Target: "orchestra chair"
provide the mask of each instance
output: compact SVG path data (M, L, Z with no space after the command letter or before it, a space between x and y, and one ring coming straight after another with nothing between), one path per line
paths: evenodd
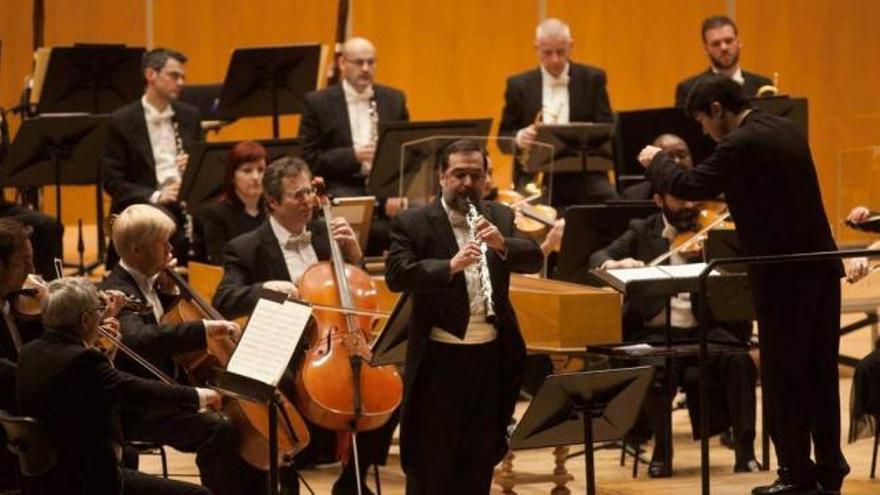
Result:
M28 477L34 477L42 475L50 471L57 462L57 452L49 432L41 422L31 417L14 416L0 409L0 422L8 437L7 448L18 457L21 474Z
M154 442L133 440L126 442L126 445L135 451L138 456L142 455L159 456L161 464L161 472L163 478L169 478L167 461L167 457L164 445Z

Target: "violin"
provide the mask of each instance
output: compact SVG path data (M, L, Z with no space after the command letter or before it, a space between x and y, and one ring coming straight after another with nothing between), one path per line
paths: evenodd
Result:
M227 397L222 411L234 422L239 439L239 454L249 465L268 472L270 466L269 449L269 412L268 405ZM287 464L308 445L310 438L309 430L302 416L287 397L280 393L278 400L281 410L277 420L279 462ZM207 351L198 351L174 357L179 364L183 364L191 380L200 380L196 384L205 384L213 373L212 367L226 368L236 345L230 336L207 338ZM224 320L223 316L197 293L182 277L168 267L166 273L181 291L181 298L162 318L163 323L176 323L201 319Z
M705 204L700 210L693 228L689 230L679 232L670 244L670 249L650 262L647 266L657 266L674 254L678 253L688 262L702 261L704 245L709 231L716 228L733 228L733 222L729 220L730 214L724 203L712 201Z
M322 427L339 432L340 447L338 453L345 455L350 437L344 434L375 429L386 423L401 402L402 396L402 380L395 366L373 366L369 363L372 357L367 341L376 319L368 315L378 307L378 294L370 276L359 267L344 263L339 245L332 237L332 216L329 199L323 196L319 200L330 241L332 260L315 264L304 272L297 284L300 297L314 306L314 326L305 339L307 347L296 373L296 404L309 420ZM349 308L363 311L358 317L350 311L329 311L317 308L321 306Z
M540 204L534 205L529 202L537 198L536 194L525 198L521 193L514 190L498 190L497 201L507 205L513 209L515 214L515 226L520 233L536 241L541 242L553 226L557 217L557 212L555 208Z

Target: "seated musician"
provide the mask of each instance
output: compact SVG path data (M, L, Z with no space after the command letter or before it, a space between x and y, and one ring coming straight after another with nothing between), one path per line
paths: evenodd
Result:
M346 262L359 265L363 257L355 233L343 217L334 217L329 236L323 221L312 221L316 198L311 173L307 164L302 159L285 157L269 164L263 179L263 188L269 213L267 221L254 231L241 235L228 243L224 253L224 274L213 300L214 305L226 318L235 318L252 313L263 288L285 293L298 298L297 281L312 264L330 259L330 235L338 243ZM390 420L383 428L357 435L360 456L361 480L370 465L384 462L396 422ZM296 458L299 465L305 465L331 450L335 436L313 426L310 446ZM354 463L350 461L332 489L334 494L356 494ZM362 493L371 493L364 484Z
M146 84L143 97L115 111L112 116L106 151L101 162L105 191L112 197L111 212L116 214L130 204L147 203L161 206L172 212L178 228L173 239L174 250L183 263L189 250L189 238L184 227L189 223L178 197L182 178L188 159L185 149L195 142L202 140L201 117L197 107L177 100L184 85L186 57L181 53L165 48L156 48L145 53L142 62L142 72ZM112 267L117 260L112 248L108 254L107 267Z
M176 379L183 379L172 357L185 352L206 350L207 339L231 336L237 341L241 331L235 323L219 320L201 320L178 323L162 323L163 316L174 307L179 291L164 269L175 264L169 240L175 229L175 223L164 212L150 205L137 204L128 207L117 217L112 227L112 237L121 259L104 282L103 288L119 290L139 302L146 308L123 308L119 315L123 342L158 368ZM175 408L153 408L148 410L126 405L122 412L126 436L134 440L158 442L185 452L195 452L203 485L208 487L216 494L243 494L263 484L235 471L248 472L247 467L237 454L233 428L228 418L219 414L182 412ZM140 365L125 356L117 356L116 363L118 368L136 375L150 377Z
M25 480L26 486L43 495L112 495L133 493L210 495L212 491L195 485L147 475L120 467L123 439L120 427L119 406L135 404L144 411L159 407L194 413L202 406L220 407L220 396L212 390L191 388L142 379L115 369L106 356L94 348L105 309L94 286L83 278L62 278L49 283L43 314L46 333L22 348L17 379L19 413L39 419L47 427L54 441L58 457L57 464L47 474Z
M676 164L688 169L693 168L693 159L687 143L678 135L666 133L659 136L654 140L652 144L660 148L670 156ZM622 199L633 200L650 200L653 196L653 189L650 182L646 180L625 189L621 192Z
M654 193L654 201L663 211L647 218L632 220L627 231L605 248L594 253L589 261L591 266L605 269L641 267L669 249L672 240L681 232L692 231L700 209L700 204L681 200L669 194ZM723 397L712 398L725 405L718 411L711 410L710 424L713 434L727 429L727 422L718 420L715 416L727 419L733 426L736 457L735 472L756 471L758 467L754 457L756 367L747 353L736 353L711 358L710 373L717 386L709 389L723 391ZM666 298L649 297L629 298L625 300L623 311L623 335L626 342L664 342L666 333ZM655 436L654 451L648 473L653 477L663 477L667 471L664 461L666 420L664 414L672 399L667 385L656 383L645 398L645 411ZM671 298L671 336L675 340L694 340L698 338L699 314L692 309L704 301L695 294L683 293ZM735 343L741 342L736 336L740 330L733 325L713 321L709 323L709 340ZM682 385L686 389L693 428L696 436L698 431L698 384L685 378ZM685 368L671 372L672 383L677 383L680 374L687 378L691 374ZM668 258L671 264L687 263L684 256L677 253ZM693 365L689 360L682 364Z
M872 418L880 414L880 346L857 363L853 377L851 406L850 441L866 436L870 436L878 426ZM846 263L847 280L854 283L868 275L872 269L867 258L851 258ZM847 220L853 223L859 223L864 221L873 214L869 209L862 205L853 209L848 215ZM869 245L867 249L880 249L880 240Z
M264 222L266 209L262 193L262 180L266 167L267 152L263 146L253 141L244 141L235 145L229 152L223 183L223 192L218 200L205 206L195 213L195 229L198 258L217 265L221 264L223 251L229 240L257 228Z

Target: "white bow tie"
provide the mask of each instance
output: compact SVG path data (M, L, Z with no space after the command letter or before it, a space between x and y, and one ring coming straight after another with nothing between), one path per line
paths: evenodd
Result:
M159 114L153 113L147 116L147 122L152 125L159 125L163 124L167 122L171 122L174 114L166 113Z
M554 87L568 87L569 81L569 75L564 74L556 78L549 78L549 86Z
M285 244L285 248L288 250L298 250L301 246L310 244L312 237L312 232L303 230L300 234L291 234Z
M354 104L363 102L367 103L373 99L374 93L371 88L359 93L355 91L346 92L346 102Z

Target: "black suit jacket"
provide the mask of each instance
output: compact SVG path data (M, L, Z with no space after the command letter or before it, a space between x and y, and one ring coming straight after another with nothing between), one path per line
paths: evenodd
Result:
M678 83L675 94L675 107L684 107L688 95L694 83L701 78L713 74L711 68L703 72L693 76ZM742 73L744 81L743 86L744 91L747 96L756 96L758 89L763 86L768 85L772 85L772 81L767 77L757 74L748 72L743 70Z
M250 314L258 302L263 282L274 280L292 280L279 244L268 220L259 227L230 241L224 250L223 277L213 299L213 306L225 317L231 319ZM332 254L324 220L315 220L309 224L308 228L312 233L312 244L319 261L328 260Z
M711 156L690 170L680 168L663 152L657 153L645 174L657 190L665 190L677 197L690 200L711 199L724 192L733 219L736 223L742 253L746 256L778 255L805 252L834 251L836 247L823 206L817 175L806 139L790 121L755 110L748 114L739 126L720 141ZM757 267L749 270L752 277L752 288L756 297L773 283L773 288L789 288L803 284L825 283L843 274L841 262L804 263Z
M123 443L118 408L123 403L145 408L163 404L189 411L198 410L198 396L194 389L141 379L115 369L105 357L94 349L86 349L76 335L50 329L45 335L23 347L18 368L18 401L21 414L35 417L46 424L54 439L59 453L59 462L52 471L34 481L39 494L115 495L122 493L122 475L113 449Z
M162 324L157 321L152 311L140 313L125 307L118 315L120 323L123 343L161 369L169 376L174 376L176 370L172 357L185 352L205 349L207 344L204 324L201 320L184 322L177 324ZM102 284L102 289L116 289L144 303L146 299L134 279L121 265L117 264ZM119 369L139 376L155 378L140 365L121 353L117 353L116 362ZM158 293L166 311L176 302L176 297Z
M569 79L569 121L574 122L613 122L613 117L606 85L606 75L603 69L571 62L570 66ZM505 93L505 103L499 129L499 135L505 137L514 137L517 131L532 124L542 106L543 83L541 69L537 68L508 78ZM509 141L500 141L499 145L507 152L512 152L513 146Z
M112 116L106 151L102 159L101 166L104 189L112 198L111 211L116 212L131 204L148 202L150 197L158 188L156 177L155 164L141 100L139 99L113 112ZM202 140L201 117L197 107L175 100L172 104L184 148L188 148L193 143Z
M310 93L306 95L299 131L302 149L302 157L311 167L314 175L323 177L326 181L329 193L336 196L361 196L366 194L365 177L360 173L361 165L355 157L345 95L341 83L328 88ZM391 87L374 84L373 87L379 121L408 121L409 117L404 93Z
M451 276L449 260L459 251L452 227L439 199L428 206L403 212L392 220L392 242L387 261L386 282L392 291L410 293L413 299L413 318L409 325L409 336L404 377L405 385L401 421L402 425L406 424L411 388L419 369L431 329L436 326L462 338L467 328L470 314L466 284L463 272ZM508 297L510 272L534 273L541 269L543 258L540 248L533 240L516 237L513 212L505 206L492 202L480 202L480 209L487 219L497 226L505 237L507 245L507 255L504 260L493 250L488 250L487 257L493 291L493 299L496 316L495 323L502 354L502 403L498 405L499 417L507 418L499 423L505 425L511 416L522 378L525 355L525 347L514 311ZM418 446L403 437L401 447L403 464L406 465ZM492 432L503 456L504 431Z
M245 211L243 204L239 201L222 200L208 204L194 214L196 244L195 249L198 256L210 263L220 265L223 261L223 251L227 243L232 239L257 228L266 220L265 207L256 217L252 216Z

